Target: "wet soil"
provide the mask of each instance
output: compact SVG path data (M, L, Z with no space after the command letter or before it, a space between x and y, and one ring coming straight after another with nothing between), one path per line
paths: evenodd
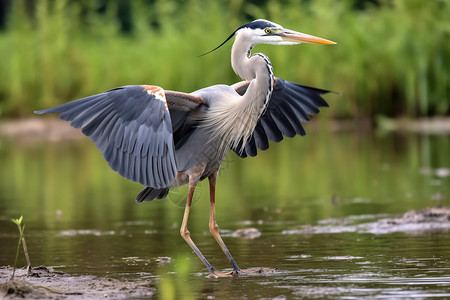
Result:
M84 135L78 130L73 130L69 122L63 121L54 117L36 117L32 117L13 120L0 121L0 136L22 138L34 140L41 140L43 139L52 141L71 140L81 139ZM438 134L448 134L450 131L450 118L446 117L433 117L435 118L409 119L389 119L385 118L377 121L377 127L386 130L392 131L421 133ZM358 120L357 124L354 120L330 120L328 125L330 130L335 132L348 131L365 131L374 129L372 120L366 119L364 120ZM318 123L313 120L308 128L313 129L318 127Z
M83 135L80 130L75 130L71 127L69 122L66 122L56 118L44 118L30 117L30 118L6 121L0 122L0 137L12 137L20 139L24 139L34 141L44 140L55 141L55 142L65 140L75 140L83 138Z
M50 267L34 267L28 272L26 268L16 269L14 281L10 279L13 271L12 267L0 267L0 298L13 299L107 299L149 298L154 295L154 290L149 280L130 281L126 281L105 277L99 277L87 275L79 276L72 276L63 272L57 271Z
M310 234L333 233L354 232L358 233L387 234L397 232L402 232L410 234L421 234L427 232L450 231L450 207L437 206L437 207L426 208L419 210L412 210L405 213L401 216L392 218L382 218L371 222L367 222L368 219L380 218L379 216L371 215L352 216L341 219L328 219L320 221L318 225L305 225L300 228L289 230L284 230L282 234Z

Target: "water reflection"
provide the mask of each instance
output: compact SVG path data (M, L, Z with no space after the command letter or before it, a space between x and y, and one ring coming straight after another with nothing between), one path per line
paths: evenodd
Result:
M309 224L314 225L323 220L365 215L387 216L438 204L449 205L450 185L450 140L448 136L404 135L382 133L368 134L314 132L304 138L288 139L253 158L242 160L230 153L223 166L217 189L217 222L224 233L226 242L241 267L279 267L282 271L274 275L226 280L204 280L204 268L178 234L186 195L186 188L171 192L169 199L136 205L133 200L142 187L124 179L108 168L101 155L87 139L62 143L21 141L0 139L0 265L12 264L17 240L16 229L9 219L24 214L28 246L33 265L48 265L73 274L91 274L133 279L140 277L173 281L175 288L189 285L192 295L205 298L209 296L239 298L246 295L252 298L281 296L307 298L412 297L449 297L450 275L450 233L426 233L412 236L400 232L379 236L367 233L280 234L285 230L290 230ZM201 184L196 193L189 226L193 239L213 265L222 269L230 268L227 261L209 233L208 224L209 209L207 184ZM233 237L231 233L243 227L256 227L262 236L251 240ZM157 260L165 255L172 258L170 263L162 264Z

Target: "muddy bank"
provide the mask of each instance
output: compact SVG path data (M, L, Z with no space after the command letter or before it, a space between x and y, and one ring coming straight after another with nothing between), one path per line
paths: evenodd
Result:
M57 271L49 267L33 267L29 275L26 269L17 269L14 281L9 280L12 274L12 267L0 267L0 298L3 299L71 299L118 299L141 298L149 298L154 295L155 290L149 280L127 281L104 277L99 277L87 275L79 276L72 276L63 272Z
M426 208L419 210L412 210L405 213L401 217L387 218L383 218L379 219L380 216L373 215L353 216L341 219L328 219L320 221L318 225L305 225L299 228L288 230L284 230L282 234L312 234L335 233L351 232L379 234L387 234L395 232L402 232L410 234L421 234L429 232L450 231L450 207L434 207L432 208ZM378 220L370 222L366 220L379 218Z
M5 121L0 122L0 137L4 136L9 137L19 138L30 140L41 140L43 139L53 141L58 141L79 139L84 136L79 129L77 130L70 126L70 123L56 118L39 118L33 117L33 118Z
M70 140L84 137L80 130L75 130L71 127L69 122L63 121L55 117L32 117L27 118L0 122L0 136L6 136L19 138L34 139L57 141ZM450 118L440 117L418 119L414 120L402 119L389 119L385 118L376 122L376 127L390 131L408 132L434 134L446 134L450 133ZM366 119L362 120L330 120L325 124L329 130L334 132L351 131L368 131L374 129L374 124L371 120ZM316 120L312 120L307 127L311 130L314 130L321 126Z
M397 119L381 118L377 119L377 126L384 130L406 132L410 132L426 134L446 134L450 133L450 118L446 117L434 117L430 118L407 119L401 118Z

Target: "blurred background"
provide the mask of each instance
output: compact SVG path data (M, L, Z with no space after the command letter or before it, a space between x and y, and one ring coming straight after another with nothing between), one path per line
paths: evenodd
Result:
M257 18L265 18L281 24L285 27L337 41L338 45L331 47L308 45L289 47L258 46L257 51L265 51L272 61L276 75L294 81L335 91L342 94L333 105L329 118L355 118L445 116L449 114L450 71L450 6L448 0L425 1L421 0L388 0L254 1L235 0L206 2L197 0L172 1L168 0L139 1L103 0L54 1L46 0L2 0L0 6L0 50L2 61L0 68L0 117L7 118L29 116L31 111L106 90L116 86L135 83L149 83L187 92L216 83L232 83L239 80L230 67L230 44L213 54L202 57L197 57L216 46L239 26Z
M209 55L198 57L217 46L239 26L259 18L271 20L287 28L338 42L333 46L312 45L284 46L258 45L254 51L263 52L271 59L276 77L337 92L324 96L330 105L305 126L308 135L271 144L270 149L253 158L240 159L231 152L222 167L217 189L217 222L226 234L243 227L255 227L262 233L261 238L251 241L228 237L224 238L237 259L252 266L278 266L290 270L298 268L299 260L314 269L326 255L365 255L367 250L381 249L387 260L376 272L408 281L414 273L391 274L391 261L403 262L402 257L437 257L450 262L448 246L449 234L415 237L395 235L381 240L371 235L313 237L279 235L285 230L331 218L354 216L378 217L441 204L450 204L450 0L255 0L251 1L153 0L0 0L0 265L12 264L17 240L16 229L9 219L24 215L32 263L49 265L74 274L99 274L152 276L168 272L156 264L156 258L162 256L179 257L172 271L189 257L191 270L205 271L178 235L187 191L183 188L172 192L166 200L134 205L134 198L143 186L124 179L110 169L95 146L54 116L33 117L33 111L129 84L152 84L171 90L189 92L217 83L230 84L240 81L230 67L231 42ZM208 232L208 185L202 182L196 192L189 228L197 244L219 269L229 265ZM225 297L242 292L246 287L230 285L217 294ZM263 293L277 295L276 283L269 283ZM345 267L325 264L318 274ZM409 250L397 257L393 248ZM202 289L193 284L194 295ZM399 281L399 291L408 287ZM329 282L338 282L342 273ZM219 287L209 286L213 294ZM372 288L371 277L365 282Z

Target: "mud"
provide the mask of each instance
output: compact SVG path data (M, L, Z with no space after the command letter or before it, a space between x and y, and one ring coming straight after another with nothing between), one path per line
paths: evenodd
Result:
M402 232L410 234L421 234L429 232L446 231L450 231L450 207L439 207L427 208L419 210L412 210L405 213L401 217L387 218L382 218L372 222L364 222L364 220L380 218L376 215L356 216L352 216L341 219L328 219L320 221L318 225L305 225L299 228L288 230L284 230L282 234L313 234L334 233L353 232L360 233L387 234L397 232Z
M69 122L66 122L56 118L44 118L30 117L32 118L4 121L0 122L0 137L12 137L20 139L24 139L34 141L39 141L43 140L56 141L75 140L83 138L83 135L80 130L75 130L71 127Z
M235 237L247 239L253 239L257 238L261 236L261 234L259 230L255 228L241 228L243 229L239 229L233 232L230 236Z
M119 299L142 298L149 298L154 295L155 290L149 280L127 281L105 277L87 276L72 276L63 272L57 271L50 267L45 267L41 266L32 268L29 273L26 268L16 270L14 280L10 280L13 271L12 267L0 267L0 299L87 299Z
M70 126L69 122L63 121L54 117L30 117L21 119L0 121L0 136L6 136L36 140L40 140L44 139L54 141L74 140L82 138L83 134L79 130L75 130ZM433 118L426 118L409 120L407 119L383 119L378 121L376 126L381 129L391 131L408 132L432 134L448 134L450 131L450 118L446 117L435 117ZM355 131L355 127L359 131L364 131L373 130L373 123L368 119L364 120L360 120L357 124L352 120L330 120L328 125L330 130L334 132L351 131ZM309 126L310 131L318 128L318 123L312 120Z

